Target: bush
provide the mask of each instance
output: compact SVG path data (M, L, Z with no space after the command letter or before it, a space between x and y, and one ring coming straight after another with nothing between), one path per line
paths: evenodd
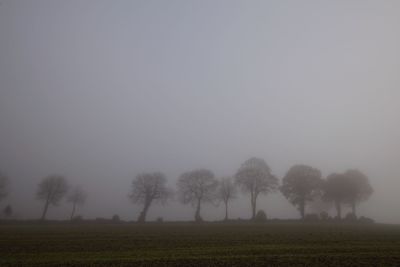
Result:
M361 216L358 221L361 223L370 224L374 223L376 222L372 219L367 217Z
M310 222L314 222L319 221L319 216L316 214L307 214L304 218L304 220Z
M83 217L80 215L76 215L78 216L74 216L71 221L74 222L82 222L83 221Z
M267 221L267 217L266 213L262 210L260 210L256 213L255 220L257 222L265 222Z
M324 212L321 212L319 216L321 220L325 221L329 220L329 214L327 212L323 211Z
M115 222L120 222L120 217L117 215L113 215L112 217L112 221Z
M351 222L356 222L357 220L357 216L353 213L352 212L348 213L345 217L345 220Z
M156 220L157 223L163 223L164 221L163 222L163 217L158 217Z

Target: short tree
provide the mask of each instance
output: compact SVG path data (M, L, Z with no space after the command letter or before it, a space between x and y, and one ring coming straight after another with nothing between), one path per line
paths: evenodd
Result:
M317 197L321 194L322 186L321 172L317 169L304 165L296 165L291 167L285 176L282 180L282 185L280 189L282 193L289 201L291 203L298 208L302 219L304 219L307 202L313 201Z
M77 206L81 206L84 205L85 202L87 197L87 193L81 188L82 187L76 186L70 193L67 197L67 201L71 203L72 203L72 211L70 216L70 220L73 220Z
M159 172L153 173L146 173L138 174L132 182L132 192L129 196L134 204L143 204L143 208L138 218L138 222L145 222L147 213L150 207L153 202L159 202L164 203L168 198L171 194L166 185L167 181L166 177L163 173Z
M57 206L68 190L68 185L66 180L63 176L59 175L51 175L46 177L39 183L38 188L36 195L38 200L44 201L44 208L42 213L41 220L45 220L46 215L49 207L51 205Z
M8 179L6 175L4 173L0 172L0 201L4 199L7 196L8 192L7 188L8 186Z
M217 193L217 197L224 203L225 207L225 216L224 220L227 221L228 219L228 207L229 201L230 201L235 198L237 194L237 190L235 185L231 177L223 177L220 182Z
M347 193L348 191L347 201L345 201L352 207L352 211L355 217L356 215L356 207L357 203L367 200L373 192L373 190L370 184L367 176L358 170L347 170L344 174L347 179L348 187Z
M183 204L190 204L196 207L195 216L195 221L198 222L202 221L202 218L200 214L201 208L201 204L205 202L211 202L215 200L216 196L215 192L219 182L215 179L214 174L210 170L204 169L199 169L192 171L183 173L177 181L177 185L179 193L179 198Z
M278 179L272 175L269 167L263 159L257 158L251 158L243 163L237 172L235 177L236 183L242 190L244 192L250 194L251 202L252 216L252 220L255 220L257 199L260 194L265 194L276 191L278 187Z

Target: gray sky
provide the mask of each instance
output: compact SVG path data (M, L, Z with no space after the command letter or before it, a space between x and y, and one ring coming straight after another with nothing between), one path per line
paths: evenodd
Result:
M182 172L197 168L210 168L218 177L234 174L242 162L252 156L263 157L280 179L293 164L304 163L320 169L324 175L357 167L369 176L375 192L368 202L360 206L360 213L383 222L400 223L399 203L400 115L400 1L392 0L284 1L224 1L218 0L182 1L39 1L1 0L0 8L0 167L11 179L10 197L1 204L11 203L19 218L38 218L43 205L35 199L37 182L50 173L63 173L72 184L80 184L88 191L89 197L86 205L77 212L87 218L108 217L118 213L123 219L136 219L141 207L132 205L128 198L132 178L141 171L162 171L168 176L170 186L174 187L176 179ZM296 218L299 213L279 194L260 198L259 208L265 209L269 217ZM194 210L175 202L165 207L151 207L149 219L162 216L166 219L192 219ZM246 195L234 201L231 212L233 218L250 216L250 204ZM65 204L49 210L49 218L68 218L70 207ZM223 217L223 207L208 206L204 219L218 219Z

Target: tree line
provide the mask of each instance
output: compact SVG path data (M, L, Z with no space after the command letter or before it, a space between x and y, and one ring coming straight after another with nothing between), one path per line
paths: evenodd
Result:
M251 219L255 221L257 208L257 201L260 195L266 195L280 191L291 204L297 208L302 219L305 218L307 205L317 201L334 204L338 219L342 219L342 207L346 205L351 207L353 216L357 216L356 210L357 204L368 199L373 192L367 176L360 171L355 169L348 170L343 173L333 173L323 179L320 170L306 165L296 165L290 168L280 182L278 178L272 174L270 167L263 159L254 157L244 162L237 171L234 176L217 179L212 171L207 169L198 169L182 173L177 181L175 190L168 187L166 175L160 172L139 173L133 180L129 197L133 203L142 206L137 222L145 222L147 214L151 206L156 203L165 203L175 197L183 204L191 205L194 209L194 221L199 222L203 221L201 214L202 207L205 203L224 204L224 220L228 220L229 203L238 196L239 190L250 198ZM64 197L71 205L71 221L74 217L77 207L83 205L87 197L87 193L79 186L75 186L70 191L66 178L60 175L50 175L42 180L38 185L36 198L44 203L41 220L45 220L49 206L57 206ZM8 180L5 175L0 174L0 201L6 196Z

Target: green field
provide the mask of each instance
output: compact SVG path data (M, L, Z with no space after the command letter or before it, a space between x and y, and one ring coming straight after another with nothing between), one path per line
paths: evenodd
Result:
M164 223L146 225L124 224L50 224L46 225L34 224L0 225L0 266L202 266L400 266L400 226L375 224L370 225L294 223L269 223L263 224L237 223L225 224L211 223L198 225L187 223Z

